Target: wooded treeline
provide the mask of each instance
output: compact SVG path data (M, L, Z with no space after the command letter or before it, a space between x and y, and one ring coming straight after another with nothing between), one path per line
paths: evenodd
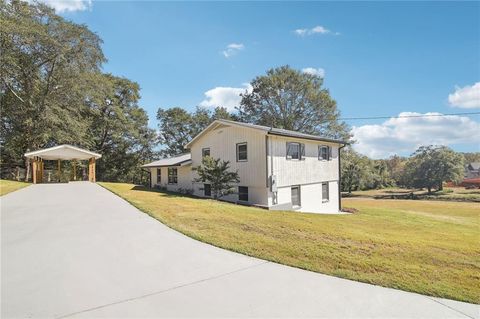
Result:
M156 140L155 132L148 127L148 115L138 105L140 86L131 80L102 72L102 65L106 60L101 48L102 40L85 26L72 23L55 14L54 10L44 4L35 2L31 4L21 1L2 1L0 3L0 37L1 60L0 64L1 86L1 136L0 140L2 169L15 166L28 167L23 153L60 144L71 144L103 154L97 165L97 179L109 181L135 181L141 178L140 165L152 158Z
M443 182L449 181L454 182L460 182L464 176L464 164L480 161L480 153L458 153L445 146L421 146L409 157L403 157L396 155L386 159L371 159L354 151L351 146L342 150L342 161L341 166L342 178L341 183L342 191L346 192L350 192L358 190L379 189L389 187L425 188L429 191L443 189Z

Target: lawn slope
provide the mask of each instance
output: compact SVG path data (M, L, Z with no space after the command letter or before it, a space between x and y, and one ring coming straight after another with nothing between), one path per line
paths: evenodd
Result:
M17 190L30 185L30 183L7 180L4 180L0 179L0 196L2 196L6 194Z
M167 225L193 238L227 249L268 260L326 274L424 294L470 302L479 303L480 289L480 248L479 244L480 210L477 203L465 203L426 201L354 199L343 201L345 206L357 208L360 212L350 215L326 215L271 211L203 199L198 199L170 193L160 192L129 184L113 183L99 183L104 187L124 198L140 209Z

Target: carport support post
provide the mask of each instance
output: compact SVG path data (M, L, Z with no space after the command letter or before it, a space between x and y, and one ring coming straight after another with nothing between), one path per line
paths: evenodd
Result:
M76 160L73 160L73 180L76 181Z
M89 181L92 182L96 182L95 169L95 158L90 158L89 161Z
M41 184L43 181L44 164L43 159L40 159L39 164L39 180Z
M57 168L58 182L62 181L61 180L61 161L59 160L57 160Z
M34 158L32 164L32 180L33 184L36 184L37 182L37 162L36 158Z

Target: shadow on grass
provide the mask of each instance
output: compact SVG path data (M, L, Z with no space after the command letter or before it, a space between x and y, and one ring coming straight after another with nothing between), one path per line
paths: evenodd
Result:
M133 187L132 186L131 190L136 191L140 191L158 193L170 198L193 198L197 199L200 198L192 195L191 195L174 192L170 191L151 188L139 185L137 185Z

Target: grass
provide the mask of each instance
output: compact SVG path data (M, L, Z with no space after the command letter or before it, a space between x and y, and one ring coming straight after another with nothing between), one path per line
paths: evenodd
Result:
M113 183L100 183L106 188L124 198L140 209L167 225L191 237L213 245L252 256L300 268L344 278L435 296L475 303L480 303L480 210L477 203L430 201L351 199L344 200L344 206L357 208L359 213L346 215L328 215L272 211L215 201L156 191L129 184Z
M30 183L22 182L7 180L0 179L0 196L2 196L8 193L12 192L30 185Z
M441 191L435 191L430 194L425 190L421 189L409 189L392 187L392 188L377 189L362 191L353 191L351 194L343 193L342 196L347 197L361 197L378 198L401 197L413 193L418 199L435 200L465 201L480 202L480 189L467 189L460 187L445 188Z

